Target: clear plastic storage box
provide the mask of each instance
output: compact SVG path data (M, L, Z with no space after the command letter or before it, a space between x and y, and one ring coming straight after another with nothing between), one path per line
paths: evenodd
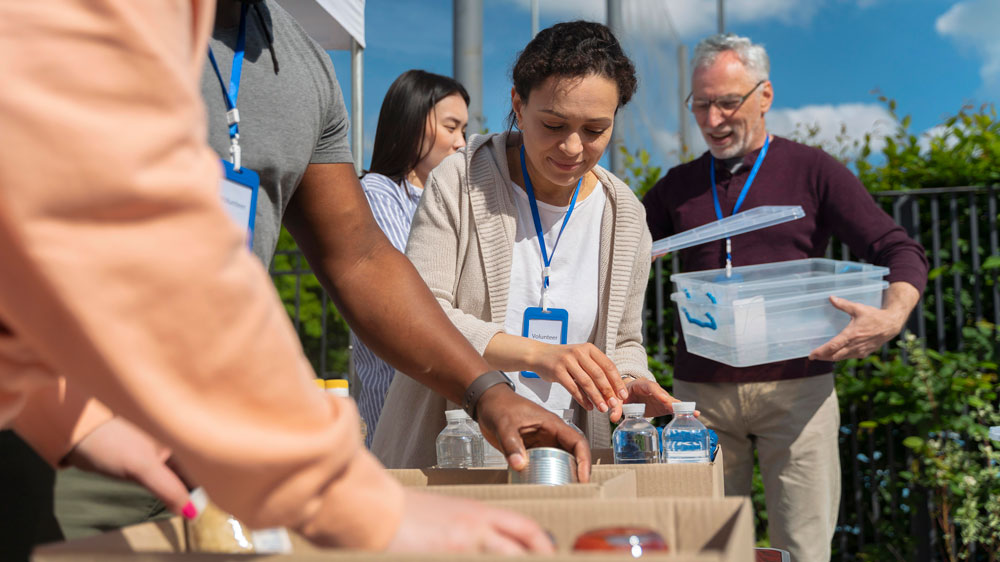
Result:
M844 329L851 317L828 302L831 295L874 307L881 307L883 292L888 285L883 279L889 272L888 268L855 262L815 258L733 268L731 277L726 277L725 269L676 274L671 277L676 291L670 298L676 302L686 348L692 353L736 367L745 367L806 356Z

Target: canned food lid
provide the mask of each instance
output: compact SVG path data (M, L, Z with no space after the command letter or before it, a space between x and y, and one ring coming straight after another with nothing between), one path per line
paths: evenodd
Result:
M696 402L675 402L672 406L674 413L685 414L691 414L695 412L696 406Z
M623 413L626 415L632 415L643 416L645 412L646 405L641 403L632 403L623 405Z
M990 439L996 441L1000 442L1000 426L992 426L989 430Z

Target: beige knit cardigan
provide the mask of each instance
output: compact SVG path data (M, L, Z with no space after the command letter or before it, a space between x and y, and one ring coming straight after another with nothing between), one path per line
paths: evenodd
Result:
M431 174L413 220L406 253L456 327L466 336L478 352L483 353L491 339L503 330L507 304L517 213L510 187L511 181L506 158L506 145L520 143L518 134L474 135L465 149L445 159ZM593 168L607 194L601 225L598 319L591 342L610 357L621 373L651 379L641 333L642 303L649 275L651 237L645 222L644 208L626 185L601 167ZM413 379L398 372L389 388L371 449L388 468L423 468L436 464L435 437L446 425L444 411L459 407ZM576 423L584 429L592 447L609 447L610 439L609 417L594 410Z

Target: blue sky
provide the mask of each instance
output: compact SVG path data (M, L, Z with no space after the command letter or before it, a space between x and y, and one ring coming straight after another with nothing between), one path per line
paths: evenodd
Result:
M930 131L966 103L996 102L1000 94L1000 0L726 0L726 31L750 37L768 48L776 100L767 120L771 132L790 136L798 124L819 126L822 140L830 143L843 124L852 139L872 130L876 136L892 131L896 125L872 92L876 89L897 100L899 115L912 115L913 132ZM628 147L649 149L655 163L669 166L677 162L678 95L676 58L678 41L687 45L689 54L699 39L716 28L716 0L625 0L626 51L637 61L641 90L618 120ZM417 68L448 75L452 73L452 0L366 0L365 111L366 165L382 99L393 79L407 69ZM488 130L500 130L509 107L509 72L518 51L530 40L529 0L484 0L483 106ZM576 18L604 21L606 0L540 0L541 27ZM347 52L331 53L348 105L350 101L350 64ZM705 149L692 123L689 138L697 154Z

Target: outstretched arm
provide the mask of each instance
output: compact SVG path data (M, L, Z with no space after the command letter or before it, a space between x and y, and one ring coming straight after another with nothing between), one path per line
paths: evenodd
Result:
M390 243L375 221L351 164L311 164L285 214L285 224L300 246L324 287L355 332L372 350L395 368L419 381L453 402L461 404L469 384L492 368L452 323L411 262ZM590 454L586 442L555 416L500 385L485 393L479 403L480 420L486 436L506 453L513 468L520 469L525 465L525 443L554 445L573 451L582 470L581 481L589 474Z

